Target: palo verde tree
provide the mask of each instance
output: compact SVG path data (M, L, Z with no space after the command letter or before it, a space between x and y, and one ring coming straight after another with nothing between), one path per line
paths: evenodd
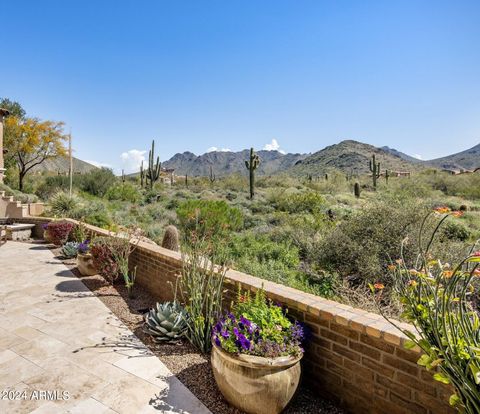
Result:
M21 192L23 189L25 176L35 167L41 164L48 159L66 155L66 150L64 144L67 140L67 136L63 131L64 124L62 122L46 121L42 121L36 118L26 118L13 115L6 118L5 125L4 146L8 150L7 157L7 162L15 162L18 168L19 188Z

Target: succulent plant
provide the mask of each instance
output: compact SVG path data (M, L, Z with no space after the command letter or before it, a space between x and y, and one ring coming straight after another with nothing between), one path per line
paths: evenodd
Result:
M155 342L167 342L177 340L185 336L187 329L187 313L183 307L176 301L171 302L157 303L155 308L151 309L145 316L145 320L144 331L152 336Z
M250 199L253 199L254 195L255 179L255 171L259 165L260 164L260 160L259 156L255 153L253 147L252 149L251 147L250 152L249 160L246 160L245 163L246 168L249 170L249 177L250 195Z
M77 242L68 242L63 246L61 251L63 256L69 258L73 258L77 256L79 243Z
M179 251L179 235L178 231L176 227L172 225L170 225L166 227L164 235L161 246L167 249L174 251Z

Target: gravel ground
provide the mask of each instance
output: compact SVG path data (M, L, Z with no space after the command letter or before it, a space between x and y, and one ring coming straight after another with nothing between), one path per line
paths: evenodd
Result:
M155 305L155 300L146 290L139 286L135 286L135 298L129 299L125 286L120 282L110 286L100 275L85 277L80 275L77 268L75 259L63 259L59 249L53 249L55 256L63 261L76 276L81 278L85 284L108 308L132 330L139 339L147 345L185 386L215 414L241 414L242 412L230 406L223 398L215 383L209 357L199 352L186 340L181 341L175 344L157 344L152 341L149 335L145 334L142 329L144 311ZM317 397L306 386L300 386L295 397L284 412L286 414L344 414L342 410L329 402Z

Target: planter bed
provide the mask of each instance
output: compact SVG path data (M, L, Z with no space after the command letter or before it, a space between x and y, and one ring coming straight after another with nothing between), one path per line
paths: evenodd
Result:
M143 332L143 314L151 307L155 306L155 299L146 290L139 286L135 286L135 298L130 299L121 279L113 286L109 284L99 275L89 276L81 276L77 268L76 259L63 259L59 248L53 248L54 255L62 261L116 316L132 330L135 334L171 371L187 388L215 414L242 414L239 410L232 407L226 402L216 385L210 361L210 355L204 355L197 351L186 339L176 344L156 344L151 337ZM329 402L318 398L307 387L300 387L298 393L284 412L286 414L344 414L342 410Z

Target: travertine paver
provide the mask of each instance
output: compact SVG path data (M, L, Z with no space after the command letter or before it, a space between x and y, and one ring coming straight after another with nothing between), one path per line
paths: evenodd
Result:
M159 359L150 352L136 336L59 261L54 258L46 246L15 242L9 242L0 247L0 393L0 413L144 413L183 413L206 414L210 411L187 389L171 373Z

